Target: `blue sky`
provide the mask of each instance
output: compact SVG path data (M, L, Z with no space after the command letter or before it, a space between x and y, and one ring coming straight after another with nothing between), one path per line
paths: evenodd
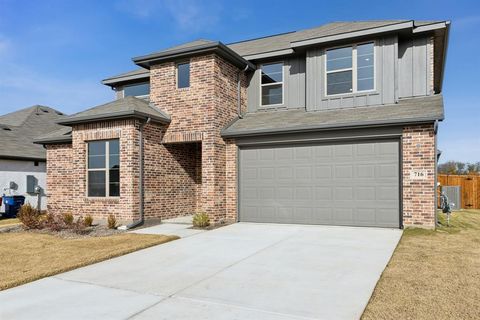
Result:
M444 92L447 119L440 125L439 148L443 151L442 160L480 161L480 135L477 127L480 123L479 95L480 51L480 1L417 0L413 1L253 1L141 0L95 1L40 1L0 0L0 115L36 104L48 105L67 113L73 113L113 99L113 92L107 87L100 84L100 79L136 68L130 58L184 42L200 38L219 40L225 43L317 26L328 22L376 19L415 19L422 20L441 19L452 20L452 25L444 84Z

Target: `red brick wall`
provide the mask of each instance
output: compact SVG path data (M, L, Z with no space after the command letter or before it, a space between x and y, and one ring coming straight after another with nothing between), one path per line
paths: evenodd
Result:
M144 172L145 218L157 218L166 219L174 217L187 215L195 213L197 204L197 188L200 183L198 175L198 164L197 149L198 147L196 143L175 144L162 144L162 138L165 132L165 126L150 124L144 128Z
M110 214L114 214L119 221L129 221L139 218L139 205L140 201L139 190L139 123L135 120L120 120L118 121L112 121L78 125L73 127L72 137L73 159L73 184L74 190L73 207L74 205L73 214L80 215L90 214L95 218L105 219ZM120 197L110 198L91 198L87 196L86 180L87 156L87 143L91 141L109 139L119 139L120 145Z
M435 159L436 155L435 144L435 137L433 125L421 125L417 126L404 127L402 140L403 162L403 218L405 226L418 226L431 228L435 228ZM427 173L425 179L413 179L411 176L412 171Z
M72 144L58 144L56 145L47 145L47 160L46 165L47 175L46 179L47 199L48 199L47 208L48 212L60 214L72 211L73 187L73 182L72 173L73 169L72 152Z
M168 126L163 140L167 142L184 143L199 141L201 148L196 154L197 158L196 165L197 170L201 170L201 179L197 178L197 200L196 209L207 212L214 223L226 220L226 208L227 198L226 162L227 152L224 141L220 135L220 131L237 116L237 77L238 69L223 59L213 54L204 56L191 58L190 63L190 88L176 89L176 70L175 63L164 63L151 67L151 86L150 101L157 106L171 115L172 121ZM242 74L242 108L246 110L246 77Z

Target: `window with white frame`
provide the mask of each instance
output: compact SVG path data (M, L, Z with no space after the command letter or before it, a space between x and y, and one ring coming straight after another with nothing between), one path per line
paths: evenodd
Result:
M261 66L261 105L264 106L272 105L283 104L283 63L278 63L265 64Z
M119 139L111 140L94 141L88 142L87 181L87 193L89 197L116 197L120 196L120 152Z
M351 93L374 90L375 88L374 43L370 42L346 47L330 49L326 50L326 95L333 95Z

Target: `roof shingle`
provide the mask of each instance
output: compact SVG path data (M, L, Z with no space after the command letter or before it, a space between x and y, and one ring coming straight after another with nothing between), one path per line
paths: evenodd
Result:
M27 159L46 160L46 153L43 147L34 143L35 137L55 131L62 127L55 122L66 117L62 113L49 107L36 105L31 107L7 114L0 117L0 158L19 159Z
M252 113L248 113L242 118L235 121L222 131L222 136L227 137L236 137L259 134L270 134L301 131L381 125L426 122L444 119L443 98L441 94L432 96L400 100L397 104L362 107L348 108L308 112L303 109L297 109L281 111L272 111Z

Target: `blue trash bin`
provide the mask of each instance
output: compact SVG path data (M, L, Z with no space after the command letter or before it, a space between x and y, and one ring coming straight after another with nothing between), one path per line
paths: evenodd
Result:
M23 196L4 196L3 199L5 206L5 215L3 215L7 218L15 218L20 208L24 203L25 201L25 197Z

